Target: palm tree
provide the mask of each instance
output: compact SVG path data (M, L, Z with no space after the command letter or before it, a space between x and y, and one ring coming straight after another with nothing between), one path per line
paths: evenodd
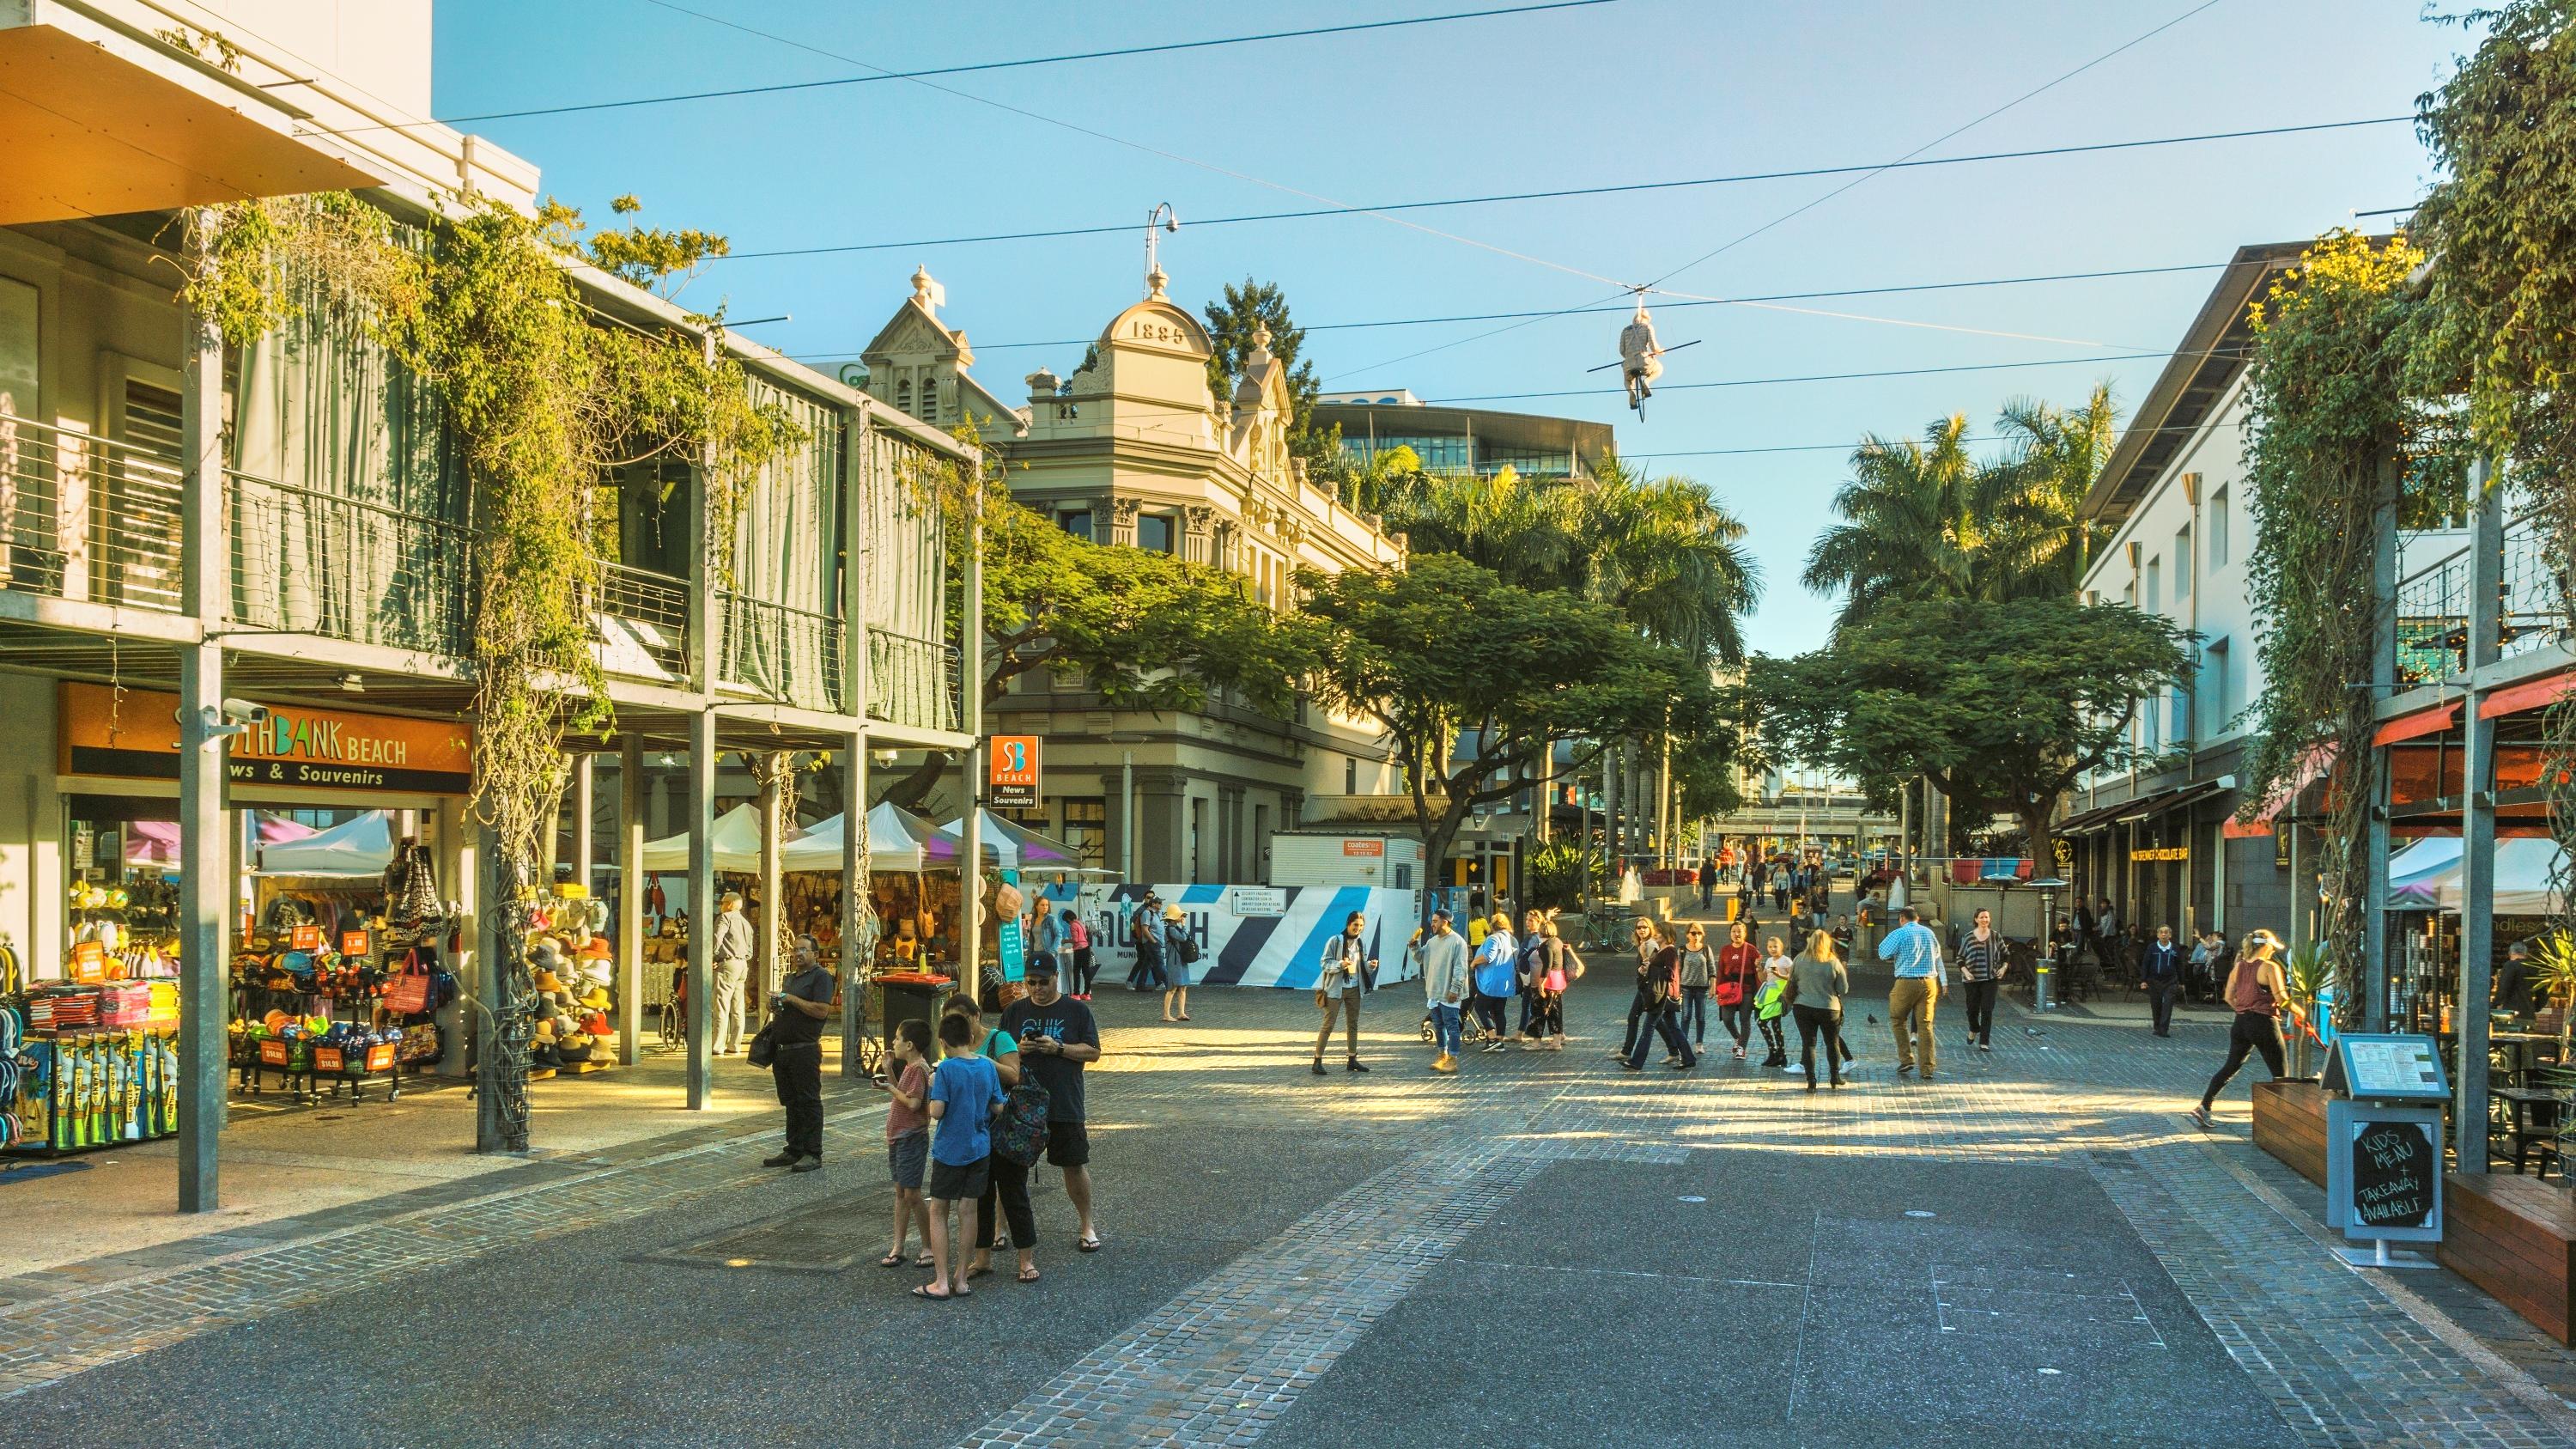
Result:
M1414 472L1399 475L1385 497L1385 526L1404 537L1410 551L1450 553L1471 561L1526 589L1570 588L1578 576L1577 501L1560 481L1525 479L1508 467L1489 477Z
M1889 601L1978 596L1979 470L1965 449L1966 415L1954 414L1928 426L1924 442L1866 434L1850 459L1851 476L1835 494L1834 509L1843 521L1828 527L1813 543L1803 581L1810 590L1845 594L1837 628L1858 622Z
M1740 664L1745 656L1741 622L1759 596L1759 568L1743 547L1747 528L1694 481L1680 477L1647 478L1610 452L1592 465L1589 478L1575 483L1577 558L1584 568L1586 591L1627 615L1647 637L1706 661Z
M2015 446L2003 462L1988 470L1989 517L1994 520L1988 550L1994 555L2006 597L2070 594L2076 590L2106 530L2082 517L2082 504L2117 442L2117 416L2108 384L2098 384L2081 407L2066 411L2038 399L2018 398L2005 403L1998 419Z

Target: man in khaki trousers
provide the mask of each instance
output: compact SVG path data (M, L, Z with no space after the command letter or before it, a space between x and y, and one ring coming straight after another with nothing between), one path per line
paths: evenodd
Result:
M1937 939L1911 906L1897 910L1899 924L1878 946L1879 957L1894 964L1889 1004L1899 1076L1915 1071L1919 1045L1921 1079L1932 1080L1938 1068L1933 1017L1940 986L1941 965Z

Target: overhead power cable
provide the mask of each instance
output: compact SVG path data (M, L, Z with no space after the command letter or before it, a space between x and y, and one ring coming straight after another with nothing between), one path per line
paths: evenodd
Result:
M1671 458L1738 456L1837 451L1854 452L1861 446L1856 442L1782 445L1706 449L1622 451L1621 458L1642 463ZM2143 436L2198 431L2209 425L2205 421L2186 424L2172 424L2144 430L2125 430L2119 435L2125 439L2134 431ZM1958 440L1963 444L1972 444L2023 441L2018 435L2000 434L1996 435L1965 435ZM1892 446L1924 442L1918 438L1889 436L1878 439Z
M1674 391L1786 385L1968 373L2034 368L2099 365L2141 360L2162 360L2194 354L2187 352L2133 352L2084 357L1815 374L1788 375L1660 384L1654 389L1658 395ZM1592 396L1625 396L1623 387L1596 388L1457 396L1423 400L1424 405L1434 407L1468 403Z
M1401 17L1236 36L1158 43L1091 51L968 63L906 71L883 71L869 75L729 88L456 115L408 125L453 125L593 112L848 87L887 81L956 75L1365 32L1603 5L1617 0L1542 0L1534 3L1425 16ZM390 123L317 132L339 135L407 127Z
M1522 192L1190 218L1191 227L1234 225L1709 187L1791 179L2018 160L2329 131L2414 122L2414 116L2405 115L2107 142L2032 148L1953 157L1917 159ZM840 243L735 251L712 262L858 253L1134 233L1137 225L1132 222L883 242Z
M1874 168L1800 206L1730 240L1655 279L1647 288L1660 290L1661 284L1857 187L1901 162L1911 159L2031 99L2218 4L2221 0L2203 0L2202 4L1932 139L1884 166ZM1518 322L1333 375L1330 382L1444 351L1536 324L1545 317ZM1564 315L1616 299L1616 295L1580 304L1551 315ZM1631 287L1623 290L1636 292L1642 301L1643 292Z
M1725 301L1686 300L1665 304L1661 310L1772 302L1789 302L1853 296L1889 295L2223 270L2231 261L2098 270L1998 278L1754 295ZM1533 310L1308 324L1301 330L1315 332L1546 318L1565 315L1627 313L1627 304L1564 310ZM1086 346L1095 339L1085 338L975 344L979 352ZM806 362L843 359L858 356L856 348L789 354L791 360Z

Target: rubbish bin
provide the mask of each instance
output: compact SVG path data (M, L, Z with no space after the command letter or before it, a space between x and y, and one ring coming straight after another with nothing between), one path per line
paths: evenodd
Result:
M2033 1011L2045 1012L2054 1008L2054 968L2046 963L2035 967L2033 975L2034 987Z
M936 1026L938 1013L951 981L948 976L914 973L893 973L876 976L871 983L871 1006L878 1024L880 1039L890 1045L896 1024L904 1020L917 1018Z

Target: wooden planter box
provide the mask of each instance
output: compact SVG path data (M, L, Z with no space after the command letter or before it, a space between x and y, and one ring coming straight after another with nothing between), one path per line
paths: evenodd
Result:
M2565 1344L2576 1345L2571 1335L2571 1281L2576 1281L2576 1198L2568 1188L2518 1174L2448 1175L2444 1235L2437 1249L2438 1260Z
M2322 1189L2326 1180L2326 1099L2318 1083L2287 1079L2253 1084L2253 1142Z

